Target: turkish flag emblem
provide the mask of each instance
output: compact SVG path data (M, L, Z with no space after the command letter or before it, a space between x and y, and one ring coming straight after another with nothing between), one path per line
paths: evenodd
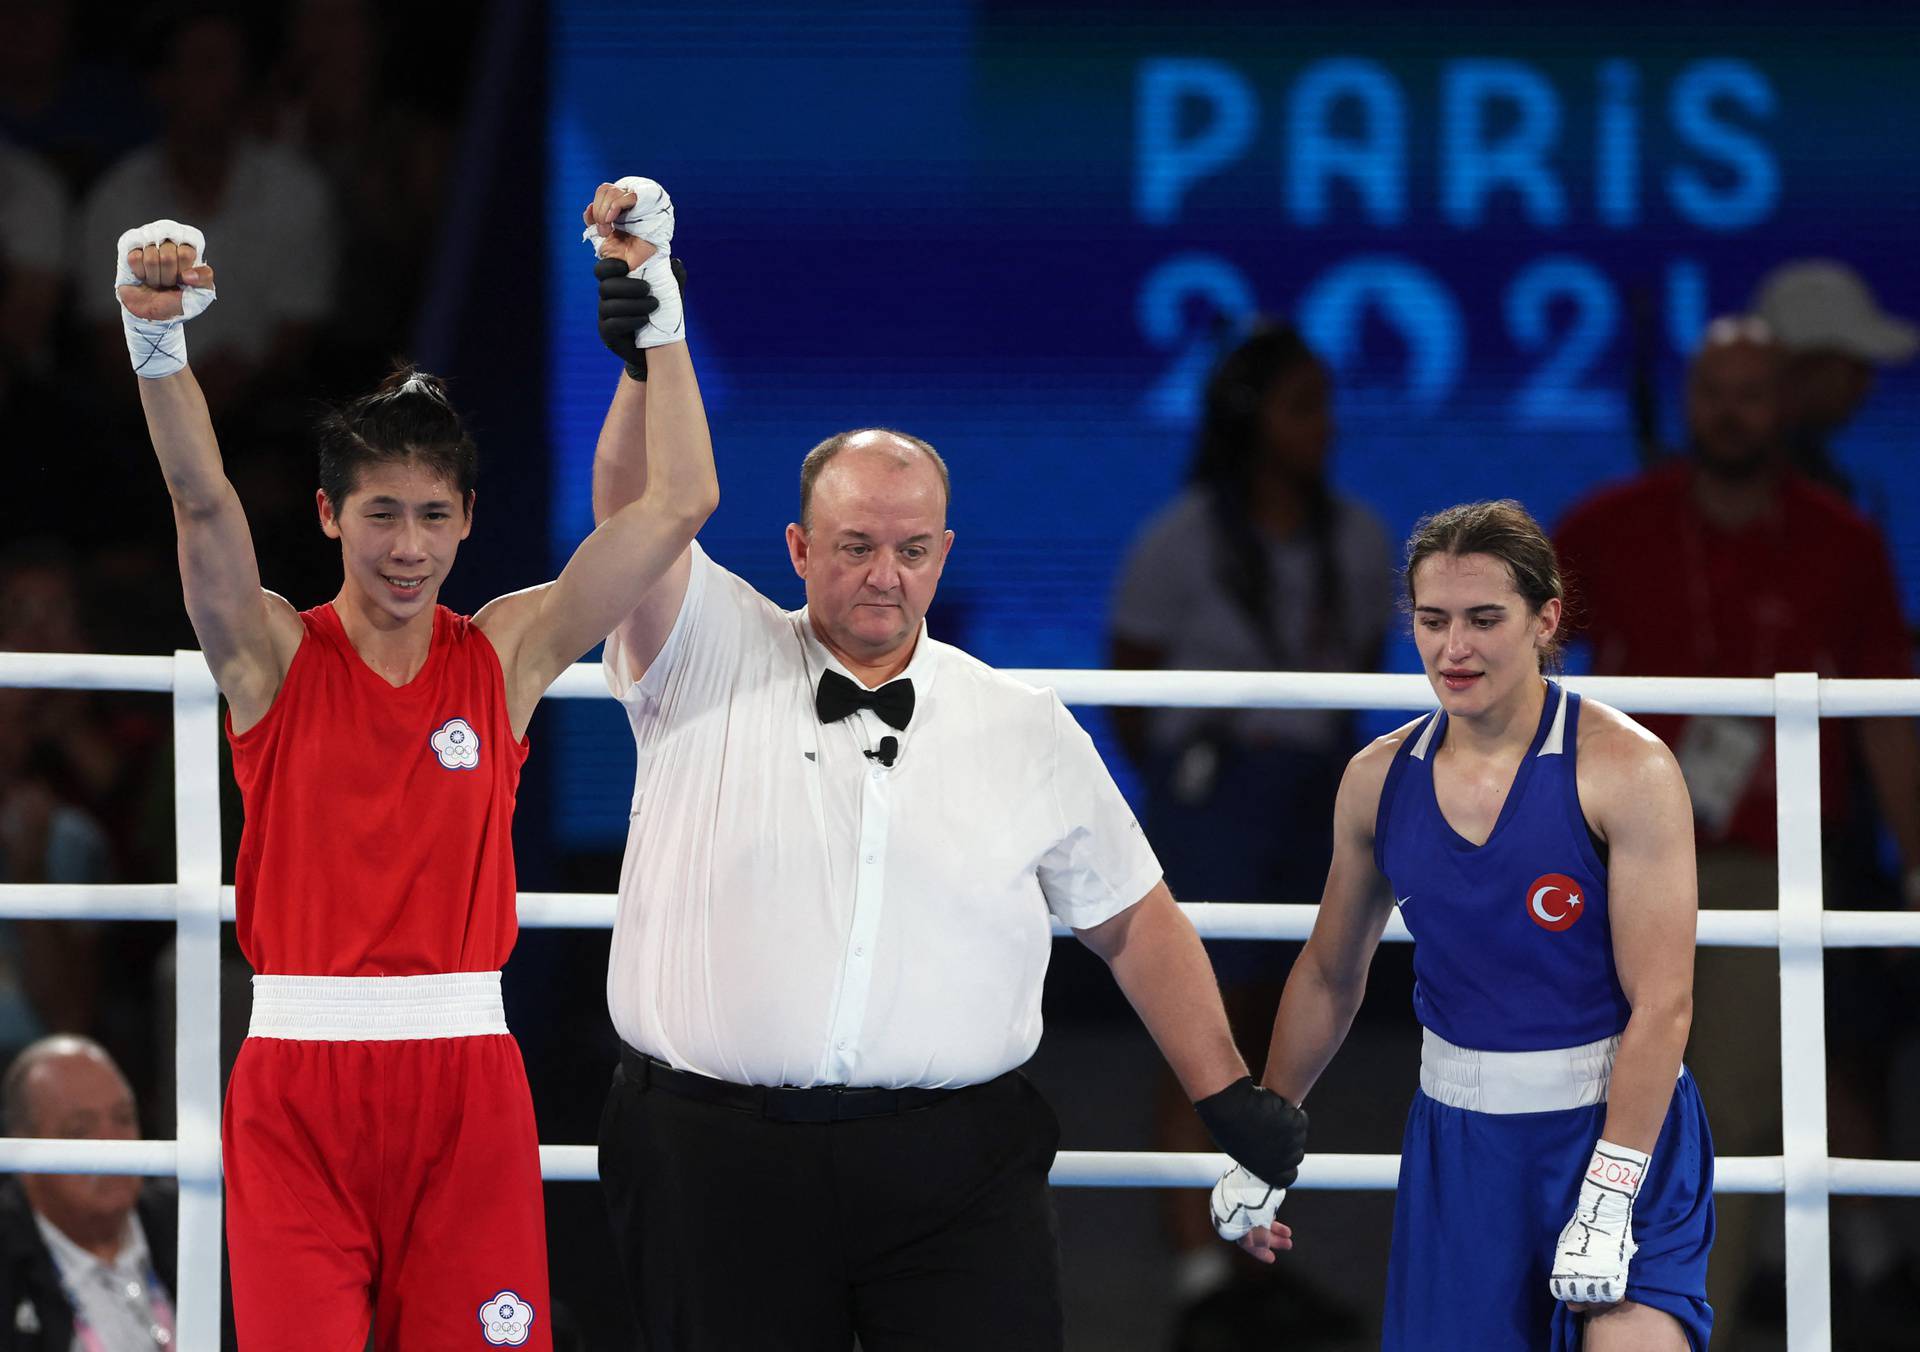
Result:
M1542 928L1557 932L1566 930L1578 920L1584 908L1584 899L1582 885L1566 875L1551 873L1537 878L1528 889L1526 903L1530 918Z

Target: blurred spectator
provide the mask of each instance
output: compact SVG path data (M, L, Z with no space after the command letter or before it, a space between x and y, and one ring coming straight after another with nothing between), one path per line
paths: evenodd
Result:
M45 744L33 739L32 692L0 688L0 883L93 884L109 881L111 854L108 838L97 821L57 793L58 767L50 763ZM19 1048L51 1026L93 1027L98 983L97 926L75 922L0 920L0 1047Z
M1887 546L1874 524L1788 466L1781 452L1783 421L1778 388L1784 353L1756 321L1717 321L1689 374L1690 456L1598 493L1571 509L1555 538L1574 581L1596 673L1738 677L1807 670L1838 677L1898 677L1910 674L1898 596ZM1770 856L1774 846L1774 804L1770 736L1758 721L1696 718L1659 720L1688 774L1703 843L1739 845ZM1863 720L1861 742L1904 862L1920 864L1920 802L1914 798L1914 741L1904 721ZM1830 819L1844 816L1845 723L1823 729L1834 753L1823 758L1824 811Z
M7 429L7 491L0 494L0 541L12 542L57 526L79 543L78 513L49 510L52 504L87 503L87 540L124 542L138 532L136 504L153 520L152 502L118 484L110 495L99 491L111 462L84 411L87 398L97 399L97 381L82 381L62 358L61 343L71 329L71 308L62 304L75 220L66 185L42 157L0 133L0 416Z
M57 175L36 156L0 137L0 408L6 407L15 388L24 380L44 371L50 357L48 338L57 303L67 240L69 208L65 190Z
M284 50L269 83L269 135L312 162L326 178L339 205L343 255L355 259L355 302L331 326L350 352L384 359L411 325L436 239L434 216L441 206L452 131L436 105L420 107L393 96L387 78L387 31L382 17L367 0L305 0L294 7ZM411 92L435 93L416 66L410 66L404 86Z
M101 278L123 230L161 217L186 222L204 230L220 298L193 326L193 369L216 412L231 407L257 386L296 380L312 333L332 309L335 291L335 208L325 180L304 156L286 147L267 144L248 133L249 100L257 78L241 22L217 11L168 20L155 29L159 62L152 86L164 114L160 137L112 166L89 194L83 208L78 252L72 261L80 311L94 325L102 371L115 391L131 391L116 297Z
M1781 378L1781 409L1791 463L1804 474L1847 494L1852 488L1832 455L1831 441L1854 419L1875 387L1875 367L1905 364L1920 350L1920 331L1913 323L1884 314L1861 277L1842 263L1815 259L1783 264L1764 277L1752 306L1788 353Z
M1257 330L1225 356L1209 379L1188 487L1144 526L1123 564L1110 615L1110 666L1121 669L1363 671L1376 669L1397 611L1391 546L1381 522L1365 507L1333 492L1326 474L1334 430L1329 370L1291 326ZM1114 731L1142 774L1146 801L1141 821L1176 895L1190 900L1292 902L1318 900L1330 861L1332 808L1344 764L1356 747L1351 715L1330 710L1114 709ZM1293 948L1253 941L1208 944L1236 1036L1257 1064ZM1167 1214L1181 1259L1175 1294L1197 1302L1227 1278L1235 1255L1218 1241L1189 1193L1171 1194ZM1170 1079L1161 1103L1161 1149L1209 1149ZM1325 1323L1292 1325L1296 1337L1345 1328L1352 1314L1309 1290L1292 1293L1303 1307L1327 1312Z
M0 858L10 881L79 884L125 879L156 881L171 876L172 827L167 753L169 722L164 704L150 696L110 696L79 690L0 689L0 802L11 809L0 816ZM161 927L22 920L10 923L11 947L36 1024L101 1036L144 1085L151 1060L151 964L165 935ZM74 568L52 545L28 542L0 564L0 651L92 652Z
M1904 677L1912 670L1888 547L1876 527L1838 496L1787 465L1780 383L1787 358L1763 322L1716 320L1688 375L1688 457L1597 493L1571 509L1555 536L1597 675L1752 677L1802 670L1843 678ZM1672 746L1689 783L1698 835L1701 906L1765 908L1778 904L1773 734L1764 720L1700 716L1643 720ZM1779 1060L1754 1049L1778 1047L1778 965L1770 950L1709 949L1697 961L1691 1065L1708 1101L1741 1105L1715 1123L1719 1146L1726 1155L1773 1154L1781 1149ZM1850 746L1858 738L1878 803L1897 845L1911 902L1920 895L1920 753L1910 721L1829 719L1822 727L1821 799L1825 839L1842 840L1848 830ZM1741 1290L1750 1275L1757 1198L1725 1196L1709 1289L1730 1345L1742 1346ZM1835 1038L1831 1117L1835 1154L1872 1154L1874 1068L1860 1058L1870 1039L1840 1036ZM1826 853L1828 906L1879 904L1843 850ZM1879 988L1871 970L1831 984L1837 1034L1855 1017L1846 1002ZM1837 1249L1846 1257L1845 1219L1836 1215Z
M1911 669L1893 569L1885 541L1873 523L1784 463L1779 385L1783 352L1757 320L1716 321L1689 374L1689 456L1591 496L1570 511L1555 537L1576 592L1596 674L1744 677L1814 670L1831 677L1905 677ZM1703 844L1735 846L1770 859L1776 842L1771 735L1765 722L1716 718L1648 720L1672 743L1687 775ZM1848 720L1823 727L1823 812L1830 823L1846 817L1847 742L1857 733L1878 799L1920 901L1920 781L1913 730L1904 720Z
M148 1352L171 1344L174 1325L172 1290L176 1275L177 1201L170 1186L148 1185L136 1176L31 1174L0 1184L0 1352L68 1352ZM57 1036L32 1044L15 1059L0 1082L0 1126L8 1136L132 1140L140 1135L134 1096L124 1076L102 1048L82 1037Z
M48 161L70 190L77 189L134 142L147 110L136 84L108 64L76 59L72 50L74 5L68 0L0 0L0 29L7 37L0 45L0 139L10 140ZM93 8L99 31L114 35L119 26L111 22L112 8Z
M4 23L8 40L0 46L0 132L15 141L38 142L62 103L71 35L72 8L70 0L0 0L0 22Z
M78 692L0 688L0 880L8 883L91 884L109 881L113 857L107 833L75 800L77 783L90 771L112 777L119 765L92 722L87 696ZM18 1048L50 1027L95 1028L100 973L99 926L79 922L0 920L0 1047ZM80 651L85 645L78 631L71 570L60 559L25 557L0 567L0 651Z
M1122 669L1364 671L1376 668L1396 612L1391 547L1382 524L1367 508L1332 491L1326 473L1334 430L1329 372L1294 329L1260 330L1226 355L1209 380L1189 486L1142 529L1123 564L1110 615L1110 665ZM1115 730L1146 781L1145 827L1177 894L1215 901L1302 901L1318 898L1330 854L1330 814L1342 768L1354 748L1350 716L1329 710L1115 709Z
M42 754L59 763L62 793L85 806L102 807L111 802L129 772L130 759L147 748L135 725L116 717L105 703L90 692L75 690L18 690L27 701L27 711L13 720L20 734L49 749ZM0 650L24 652L87 652L95 650L83 621L79 579L72 562L54 543L29 541L0 562Z

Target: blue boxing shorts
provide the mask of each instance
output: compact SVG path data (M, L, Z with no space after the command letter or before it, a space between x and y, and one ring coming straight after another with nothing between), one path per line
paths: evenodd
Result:
M1540 1085L1540 1059L1569 1057L1578 1098L1577 1081L1599 1075L1602 1096L1616 1040L1564 1052L1480 1053L1454 1047L1427 1033L1420 1088L1409 1111L1399 1175L1382 1342L1384 1352L1579 1352L1583 1319L1552 1298L1547 1284L1560 1232L1576 1206L1583 1173L1605 1123L1605 1101L1526 1112L1525 1103L1564 1101L1566 1085ZM1693 1352L1706 1352L1713 1321L1706 1294L1707 1259L1714 1235L1712 1139L1695 1082L1682 1069L1634 1209L1633 1235L1638 1247L1629 1267L1627 1299L1669 1313L1681 1323ZM1503 1086L1500 1062L1529 1058L1527 1073Z

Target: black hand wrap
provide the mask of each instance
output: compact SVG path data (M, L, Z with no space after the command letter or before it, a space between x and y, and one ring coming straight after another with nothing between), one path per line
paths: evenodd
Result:
M1292 1186L1305 1153L1308 1122L1306 1113L1283 1097L1255 1084L1250 1077L1243 1077L1217 1093L1195 1102L1194 1107L1217 1147L1269 1185L1284 1188Z
M602 342L624 362L628 377L640 381L648 379L644 349L635 346L635 336L659 305L648 283L636 277L629 277L627 264L616 257L606 257L595 262L594 273L599 283L598 327ZM669 264L676 281L685 287L685 271L680 258L673 257Z

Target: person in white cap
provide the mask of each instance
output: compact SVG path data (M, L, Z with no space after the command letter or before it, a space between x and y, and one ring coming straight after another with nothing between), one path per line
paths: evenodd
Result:
M1845 264L1825 259L1804 259L1782 264L1765 276L1756 292L1752 309L1767 324L1788 355L1781 374L1780 397L1789 453L1797 469L1846 493L1851 488L1830 455L1829 442L1854 419L1873 391L1876 367L1906 364L1920 348L1920 325L1885 313L1862 278Z

